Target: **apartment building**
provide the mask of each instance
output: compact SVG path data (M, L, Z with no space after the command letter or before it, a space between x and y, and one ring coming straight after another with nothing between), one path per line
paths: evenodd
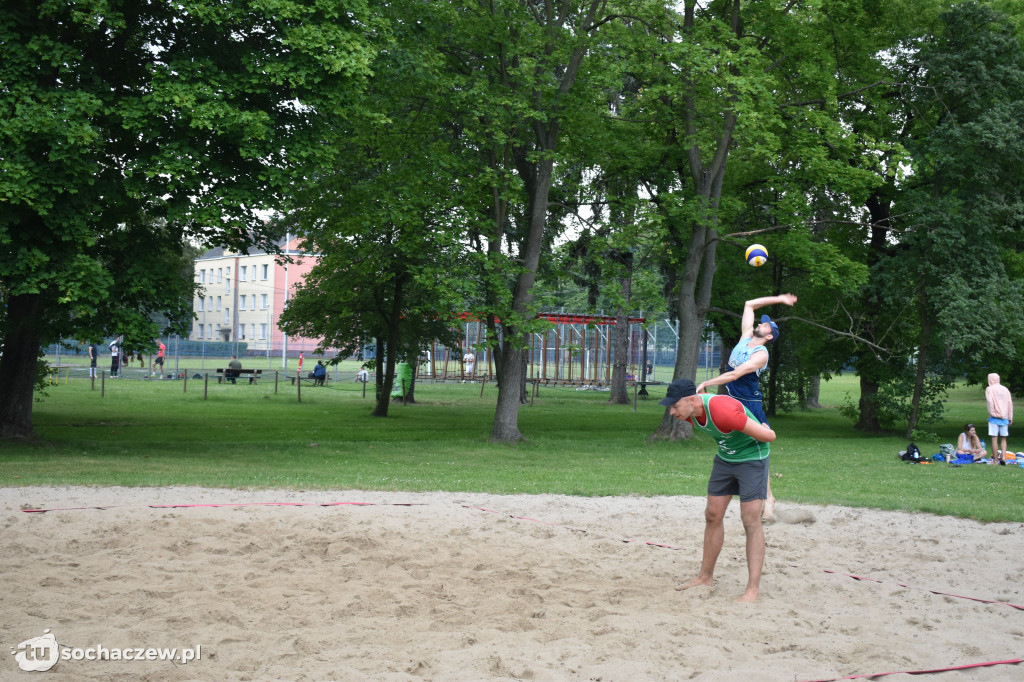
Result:
M305 276L317 261L316 256L298 251L298 239L281 239L278 244L283 252L295 257L295 262L282 264L278 262L275 255L255 249L237 253L221 247L209 250L195 260L195 281L201 286L193 304L195 315L191 339L224 342L246 342L249 354L310 352L317 346L317 340L283 335L278 326L279 317L296 285L304 281Z

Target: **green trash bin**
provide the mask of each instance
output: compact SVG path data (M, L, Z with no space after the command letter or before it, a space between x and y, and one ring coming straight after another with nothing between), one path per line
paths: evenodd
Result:
M391 393L391 398L403 398L408 391L412 388L413 372L412 366L406 362L401 362L397 364L393 387Z

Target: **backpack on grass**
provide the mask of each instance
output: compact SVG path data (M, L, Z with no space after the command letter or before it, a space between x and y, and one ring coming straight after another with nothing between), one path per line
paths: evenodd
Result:
M919 449L914 443L910 443L905 451L901 451L900 457L902 461L909 462L920 462L924 460Z

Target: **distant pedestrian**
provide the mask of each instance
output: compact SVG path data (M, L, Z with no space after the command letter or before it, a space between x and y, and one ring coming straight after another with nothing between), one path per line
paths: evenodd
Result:
M166 348L165 344L157 338L158 349L157 356L155 357L151 366L151 374L156 374L155 367L159 366L160 370L159 374L162 376L164 368L164 359Z
M89 374L90 378L95 378L97 371L98 349L97 344L91 341L88 347L89 361L90 359Z
M121 336L116 336L109 346L111 357L111 377L118 377L121 364Z

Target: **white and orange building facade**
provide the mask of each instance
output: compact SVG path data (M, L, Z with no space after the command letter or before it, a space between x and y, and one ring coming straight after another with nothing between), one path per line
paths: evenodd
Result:
M304 281L306 275L317 262L317 256L300 251L297 237L279 241L282 253L293 257L290 263L278 262L278 255L255 249L244 252L234 252L221 247L209 250L194 261L195 282L200 286L192 305L196 318L190 339L220 342L245 342L250 354L281 354L296 355L300 352L310 353L317 345L317 339L286 336L278 327L279 318L296 286Z

